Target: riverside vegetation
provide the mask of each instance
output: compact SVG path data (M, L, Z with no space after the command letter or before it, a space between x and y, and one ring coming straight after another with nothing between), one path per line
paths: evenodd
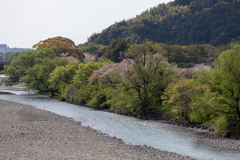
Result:
M107 109L116 113L127 114L146 119L176 119L184 123L204 124L209 127L214 128L216 133L229 133L240 134L240 128L240 44L232 44L225 48L215 60L215 66L208 72L204 71L196 73L189 77L179 76L176 69L164 59L164 54L170 50L173 52L176 46L168 46L164 48L163 44L159 44L151 42L130 45L125 40L117 40L108 47L100 48L99 53L102 57L96 62L91 61L86 63L80 63L84 56L82 52L78 50L74 43L70 40L61 37L57 37L40 42L42 43L50 40L54 42L46 48L37 47L36 50L21 52L19 56L14 57L10 65L5 66L4 73L10 77L5 82L10 85L15 83L24 82L27 90L33 90L39 94L48 94L53 97L75 104L91 106L98 109ZM197 51L211 50L213 47L205 46L178 46L182 52L190 48L194 48ZM56 48L58 46L66 46L65 50ZM67 60L69 56L75 57L75 60ZM58 54L64 52L73 54L67 55ZM190 62L192 57L187 57Z

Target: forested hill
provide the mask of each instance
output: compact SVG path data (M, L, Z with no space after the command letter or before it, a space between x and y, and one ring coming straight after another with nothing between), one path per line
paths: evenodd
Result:
M240 41L240 0L176 0L167 4L161 4L144 12L140 15L130 20L124 20L109 27L98 34L94 34L89 38L89 42L92 42L96 44L109 45L114 39L123 38L132 43L141 43L145 41L152 41L161 43L182 45L201 44L209 44L217 46L220 45L225 45L233 41Z

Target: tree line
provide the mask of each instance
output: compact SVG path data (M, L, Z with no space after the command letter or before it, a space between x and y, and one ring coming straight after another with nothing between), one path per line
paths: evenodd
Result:
M66 101L71 103L90 106L99 109L106 109L116 113L131 115L139 118L148 119L176 119L183 123L203 124L211 128L215 128L216 133L240 133L240 63L240 44L233 44L227 47L228 49L222 52L215 61L215 64L211 71L204 71L197 73L191 77L183 77L179 78L177 69L166 61L166 58L161 54L150 49L147 43L139 45L128 46L129 56L122 61L117 58L118 63L111 60L106 57L100 58L98 62L91 61L86 63L80 63L82 59L77 58L75 61L69 61L51 48L38 48L34 50L23 52L18 56L14 57L10 65L6 66L4 72L10 77L5 82L9 84L24 82L27 90L33 90L38 94L47 94L60 100ZM112 50L116 49L123 46L114 44ZM77 57L84 57L81 55L73 55ZM82 52L77 53L82 54Z
M219 53L227 48L227 46L215 47L211 45L204 44L198 45L191 45L187 46L175 45L169 45L161 43L158 43L150 41L140 44L132 44L128 43L125 39L116 39L109 45L95 45L91 43L92 48L89 46L85 46L89 49L90 48L91 52L85 52L91 54L98 57L99 58L104 57L109 59L115 62L119 62L123 60L124 58L128 58L132 59L137 56L135 55L137 54L135 48L142 45L146 47L147 52L154 54L159 53L163 55L167 59L169 63L185 63L189 64L193 63L202 63L213 62L215 58L219 56ZM80 46L83 50L86 47Z

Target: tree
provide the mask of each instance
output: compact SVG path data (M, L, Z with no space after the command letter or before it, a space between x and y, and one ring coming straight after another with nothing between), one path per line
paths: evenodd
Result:
M21 53L19 52L8 52L6 53L5 53L2 57L1 61L4 62L11 62L13 58L14 57L19 55Z
M164 90L172 79L174 72L170 68L164 61L163 57L160 55L147 55L145 46L139 46L138 51L138 56L133 64L131 69L126 77L126 81L125 84L127 88L133 91L133 97L135 104L135 110L139 117L145 118L151 115L156 115L160 110L161 105L162 101L161 97L164 91Z
M26 74L26 75L20 78L20 82L24 82L26 85L26 87L24 87L28 90L32 90L31 89L35 91L35 93L40 94L50 94L50 96L54 96L57 91L56 89L52 88L49 82L48 81L50 73L54 70L57 66L66 65L67 61L66 60L59 57L57 57L52 59L46 58L41 59L38 64L37 64L32 67L27 69Z
M81 48L83 52L91 53L92 54L96 54L98 50L101 46L102 45L95 44L91 42L92 43L85 43Z
M107 51L105 55L104 56L115 62L119 62L123 60L124 58L125 50L126 52L129 47L129 45L126 40L122 39L116 39L118 40L114 40L110 46L109 46Z
M178 5L188 5L193 1L195 0L175 0L175 2L174 3Z
M80 49L75 45L73 41L67 38L60 37L56 37L52 38L49 38L45 40L41 41L32 47L38 50L44 48L51 48L58 56L69 57L67 56L72 56L76 58L82 62L83 62L84 58L84 55Z
M81 88L83 86L88 84L88 80L91 75L93 71L101 67L102 65L103 67L103 63L95 63L91 61L85 64L79 64L78 68L76 72L76 76L74 78L73 82L76 88Z
M88 38L88 42L89 41L93 42L99 35L101 33L94 33Z
M96 56L101 57L107 52L108 49L108 46L102 46L98 49L97 53L99 54Z
M39 93L49 93L54 94L55 91L51 88L47 80L48 80L50 73L59 65L66 65L68 61L64 59L57 56L51 49L45 49L47 48L43 49L42 49L35 51L34 50L23 52L17 57L14 57L13 61L11 62L9 66L5 67L5 71L4 69L5 74L9 76L7 80L8 84L12 85L12 84L21 82L25 82L26 84L26 89L28 90L32 89Z
M194 79L180 79L175 82L176 83L171 83L167 88L164 93L162 97L164 101L163 100L163 104L167 112L171 111L170 112L171 115L175 118L188 122L190 121L190 115L192 111L192 110L190 106L194 97L198 96L202 96L203 94L207 89L207 87Z
M49 83L51 88L56 91L57 97L58 95L60 99L65 89L67 85L69 85L73 83L73 79L76 73L76 71L78 67L78 62L76 61L71 61L65 66L57 66L51 73L48 80Z
M65 92L63 96L65 100L78 104L87 104L88 102L97 91L99 87L94 85L90 85L88 80L91 75L93 71L99 68L105 64L107 63L105 62L100 62L96 63L92 62L89 62L85 64L79 64L74 76L73 81L72 79L72 84L66 87L67 88L63 91Z
M201 79L202 83L207 84L210 88L210 92L207 92L202 98L198 99L193 106L194 112L192 117L193 121L198 120L205 120L210 121L205 117L200 116L207 116L212 118L210 120L214 121L218 131L228 129L234 130L240 132L240 62L240 44L235 44L237 45L232 45L231 49L226 51L222 52L218 59L216 60L214 68L212 69L210 73L206 73L202 75ZM202 112L206 112L209 114L201 114L197 115L196 112L199 113L199 109ZM199 107L198 103L201 103L205 109L204 111Z
M240 0L175 0L174 2L170 2L166 4L161 4L142 13L138 16L134 18L114 24L103 30L100 34L96 34L88 40L96 44L108 45L115 40L121 38L125 39L130 43L143 43L147 41L152 41L160 43L184 45L201 44L209 44L219 46L235 41L239 41L240 29L240 23L239 19L240 13Z
M8 81L7 79L7 84L12 85L19 82L20 78L26 75L26 71L33 66L38 63L38 61L37 59L45 57L47 57L51 58L56 57L56 54L50 49L42 49L37 51L29 50L31 51L21 52L21 53L18 57L14 57L10 65L4 67L4 73L9 76Z
M139 46L144 46L146 50L146 53L149 54L154 54L161 53L161 54L165 52L163 49L163 47L160 47L162 46L158 44L153 42L147 42L143 44L136 44L130 45L130 46L127 51L125 55L126 58L134 59L137 55L138 54Z

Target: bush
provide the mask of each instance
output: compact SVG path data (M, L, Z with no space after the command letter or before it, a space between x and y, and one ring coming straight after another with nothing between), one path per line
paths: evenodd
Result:
M202 96L207 89L207 86L205 86L193 79L180 79L173 83L168 86L168 87L165 91L163 97L162 95L163 100L163 104L166 110L170 112L170 113L174 118L179 119L183 121L188 122L190 121L190 115L192 111L192 110L190 106L192 102L192 100L196 97Z

